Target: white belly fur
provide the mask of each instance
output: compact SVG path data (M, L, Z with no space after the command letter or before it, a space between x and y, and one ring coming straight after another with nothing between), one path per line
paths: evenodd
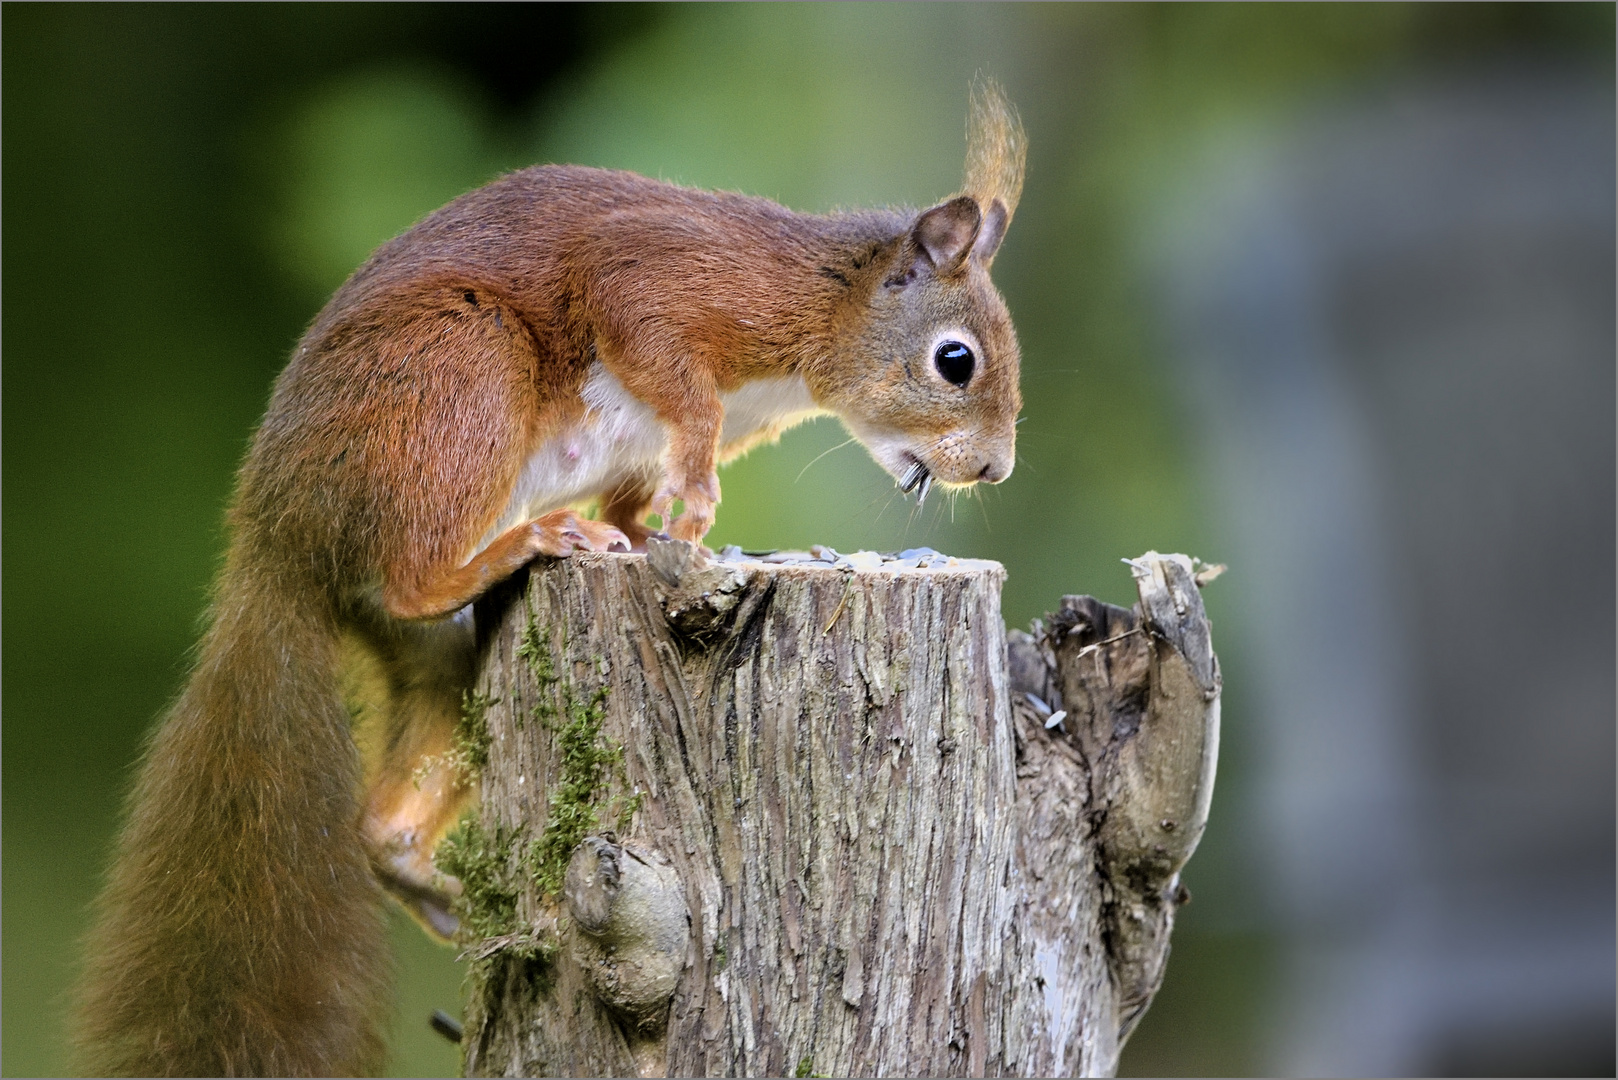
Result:
M591 366L580 395L587 407L581 419L534 450L525 463L499 522L477 543L474 552L483 548L503 531L549 511L594 497L622 479L639 475L656 483L668 432L649 407L635 397L598 361ZM768 428L784 428L819 412L801 375L755 380L721 397L724 414L721 442L726 445Z

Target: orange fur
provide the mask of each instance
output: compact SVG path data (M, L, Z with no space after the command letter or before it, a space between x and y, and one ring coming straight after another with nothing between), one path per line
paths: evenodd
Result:
M432 874L431 851L471 788L440 760L474 669L470 616L455 614L532 557L644 542L649 510L675 535L700 542L720 501L716 464L817 409L836 413L895 477L921 466L945 484L1003 480L1013 461L1019 356L1011 323L987 271L1021 189L1021 130L998 92L977 95L966 193L928 210L805 216L762 199L687 189L620 172L552 166L524 169L458 199L378 250L333 297L297 346L244 463L230 516L231 546L195 672L148 748L90 948L78 1017L81 1064L91 1072L138 1074L343 1074L379 1068L387 981L378 880L429 926L445 933L449 884ZM384 683L382 728L365 783L339 690L339 644L356 646ZM971 340L977 363L969 382L949 383L933 359L940 341ZM598 497L604 521L585 521L567 505Z

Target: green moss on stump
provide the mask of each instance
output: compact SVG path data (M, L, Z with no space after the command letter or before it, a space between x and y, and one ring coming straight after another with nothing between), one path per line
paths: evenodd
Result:
M485 830L475 813L469 813L438 843L433 859L439 870L460 880L463 891L455 904L464 935L473 940L510 935L518 931L516 912L518 889L511 870L513 853L520 839L516 833L498 829L491 833Z
M641 793L611 795L611 782L615 777L626 784L623 746L601 733L606 714L607 689L601 686L582 701L571 685L556 674L548 635L540 629L531 610L517 651L542 690L532 716L555 733L560 776L550 794L546 825L527 855L531 875L542 895L559 895L572 852L585 837L599 832L607 819L619 830L626 830L641 802ZM554 699L559 685L561 700L559 708Z
M538 839L531 839L526 829L486 831L475 812L469 812L440 843L434 856L438 869L461 880L462 892L456 906L468 941L521 935L516 910L524 872L545 898L559 897L572 853L585 837L602 831L604 822L626 832L642 802L643 793L612 795L613 779L627 787L623 746L602 733L608 689L602 686L583 699L556 671L549 635L539 626L531 608L515 654L524 661L539 690L530 711L514 710L514 721L520 730L530 717L555 733L559 775L549 797L546 821ZM451 755L470 780L487 764L490 740L486 719L487 708L498 701L482 693L466 693ZM549 942L520 950L541 959L555 947Z

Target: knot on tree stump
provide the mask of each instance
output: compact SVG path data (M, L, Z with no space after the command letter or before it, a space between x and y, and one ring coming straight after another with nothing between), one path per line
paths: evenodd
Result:
M575 959L587 974L598 998L638 1032L649 1035L662 1031L669 1003L686 962L690 935L690 919L681 884L668 859L645 848L615 842L613 837L591 836L574 850L566 871L564 895L577 932L570 945Z

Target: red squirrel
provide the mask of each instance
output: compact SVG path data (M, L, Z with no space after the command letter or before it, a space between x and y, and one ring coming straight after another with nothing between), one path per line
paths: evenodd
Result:
M463 809L471 787L446 755L474 665L469 604L536 556L643 548L652 514L673 537L701 543L721 498L715 466L815 413L835 413L905 490L1005 480L1013 468L1020 353L1009 316L988 272L1020 196L1025 148L1020 124L997 88L974 92L964 192L927 210L801 215L761 198L693 190L623 172L567 166L532 166L460 197L380 248L336 293L295 348L244 461L228 516L231 539L191 678L148 744L89 946L77 1014L78 1064L92 1075L360 1075L381 1067L389 996L384 889L442 937L456 929L443 878L433 873L432 847ZM387 702L371 761L362 762L342 693L343 667L357 663L383 675ZM597 501L599 521L569 508Z

